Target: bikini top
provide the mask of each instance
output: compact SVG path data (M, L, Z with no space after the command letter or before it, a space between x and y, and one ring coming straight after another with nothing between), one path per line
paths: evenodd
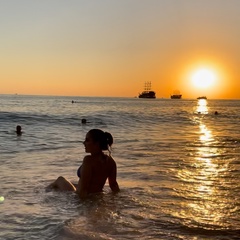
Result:
M78 168L77 172L77 176L80 178L81 178L81 169L82 165Z

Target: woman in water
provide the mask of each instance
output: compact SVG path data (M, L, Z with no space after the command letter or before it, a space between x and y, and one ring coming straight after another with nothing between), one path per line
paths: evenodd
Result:
M110 154L110 148L113 143L113 138L111 134L103 131L99 129L91 129L86 135L85 141L83 143L85 147L85 152L90 154L84 157L82 165L78 169L77 173L79 180L77 185L75 185L63 177L61 176L55 181L46 188L49 189L54 189L62 191L73 191L77 193L81 199L86 198L89 194L94 193L102 192L104 186L107 179L110 187L113 192L117 192L120 190L116 179L117 173L117 169L116 164L114 160L111 156L104 153L103 151L108 150Z

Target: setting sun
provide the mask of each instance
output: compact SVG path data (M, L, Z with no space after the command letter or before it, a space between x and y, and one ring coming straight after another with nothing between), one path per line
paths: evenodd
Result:
M217 77L216 76L215 72L206 68L202 68L195 71L192 75L191 79L194 86L198 88L207 88L213 86L213 85L215 82Z

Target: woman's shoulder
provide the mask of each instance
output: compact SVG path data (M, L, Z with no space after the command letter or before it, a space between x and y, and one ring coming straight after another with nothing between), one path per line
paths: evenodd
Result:
M92 160L92 159L91 155L86 155L83 159L83 164L89 164Z
M106 158L108 163L112 164L110 165L115 165L115 160L111 157L113 156L105 155Z

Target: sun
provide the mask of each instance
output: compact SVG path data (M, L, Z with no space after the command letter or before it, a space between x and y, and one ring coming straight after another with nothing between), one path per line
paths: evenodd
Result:
M194 71L191 77L191 80L194 86L198 88L208 88L214 85L215 82L217 77L215 72L212 70L206 68L202 68L200 69L196 69L198 70Z

